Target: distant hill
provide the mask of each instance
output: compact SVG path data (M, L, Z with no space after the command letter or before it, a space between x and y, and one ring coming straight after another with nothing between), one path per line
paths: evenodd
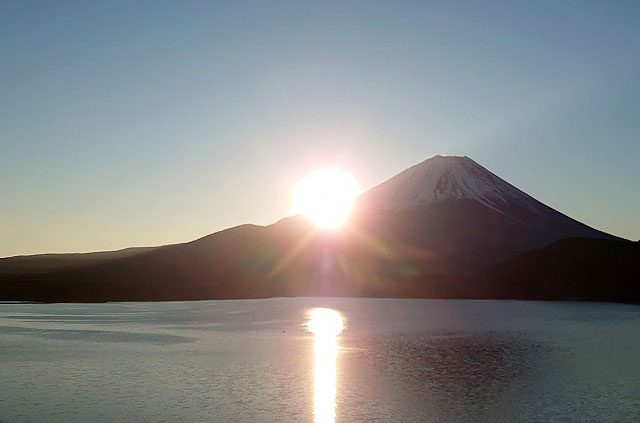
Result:
M334 232L321 231L299 216L286 218L270 226L243 225L218 232L188 243L116 252L75 255L48 255L0 259L0 300L69 301L179 300L287 296L373 296L378 297L608 299L615 298L619 301L637 301L634 291L624 290L620 279L606 292L602 275L613 268L628 269L628 261L615 265L633 244L585 225L545 205L509 184L467 157L436 156L401 173L359 197L351 217L341 230ZM584 295L564 284L572 284L574 257L579 257L585 246L602 255L591 262L590 272L586 274ZM540 275L535 283L545 288L540 290L514 282L534 258L538 266L549 266L549 274L540 269L525 276ZM555 256L543 248L564 239L576 237L588 240L568 242ZM620 273L623 278L637 276L637 266Z
M115 251L83 253L69 253L25 255L0 259L0 273L45 273L64 270L72 268L135 255L153 250L156 247L133 247Z
M640 303L640 242L579 238L572 238L559 241L543 248L530 251L487 269L484 284L496 290L484 294L496 298L527 299L549 300L557 299Z

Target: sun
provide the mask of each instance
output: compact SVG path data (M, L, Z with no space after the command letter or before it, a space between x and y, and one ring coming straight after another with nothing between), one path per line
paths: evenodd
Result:
M340 226L347 218L352 209L355 197L360 193L359 185L350 174L338 168L325 168L312 173L300 180L293 188L291 199L291 209L293 214L303 214L318 226L324 228L334 229Z

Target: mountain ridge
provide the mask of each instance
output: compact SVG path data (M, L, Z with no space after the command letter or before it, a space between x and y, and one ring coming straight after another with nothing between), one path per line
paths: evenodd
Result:
M287 217L267 226L246 224L223 230L186 243L154 247L120 257L65 267L64 263L45 272L36 271L11 272L12 259L0 259L0 300L65 301L127 301L259 298L278 296L346 296L456 298L491 298L510 277L486 277L484 270L519 255L563 239L577 237L627 242L583 224L547 206L503 180L467 157L450 159L439 156L427 160L402 172L358 197L352 214L342 229L334 232L318 229L302 216ZM403 191L425 195L411 197L404 203ZM384 205L408 204L416 207L391 208ZM557 299L564 299L559 289Z

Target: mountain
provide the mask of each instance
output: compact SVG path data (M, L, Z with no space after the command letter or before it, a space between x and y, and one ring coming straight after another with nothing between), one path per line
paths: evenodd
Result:
M358 199L367 209L390 210L398 211L425 208L462 200L471 200L483 205L499 213L517 220L516 216L510 216L520 211L526 211L537 215L548 216L555 211L498 177L468 157L444 156L438 155L406 170L366 192Z
M278 296L346 296L468 298L517 297L502 285L510 283L519 270L505 273L499 265L505 261L563 239L577 237L603 242L629 243L580 223L545 205L509 184L467 157L436 156L415 166L362 194L357 200L351 217L341 230L335 232L319 230L301 216L290 217L268 226L243 225L215 233L191 242L113 254L66 257L41 257L0 259L0 300L71 301L177 300L229 298L258 298ZM565 299L568 291L549 289L549 298Z
M357 201L357 213L362 221L372 220L368 230L374 231L379 228L401 238L415 247L433 252L442 260L456 267L483 266L501 261L526 251L544 246L557 240L572 237L582 237L612 239L618 238L587 226L547 206L498 177L468 157L436 156L408 169L366 192Z

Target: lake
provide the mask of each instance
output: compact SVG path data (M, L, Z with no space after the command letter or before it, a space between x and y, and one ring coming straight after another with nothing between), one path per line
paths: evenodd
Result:
M640 306L600 303L320 298L286 299L147 303L69 304L0 304L0 419L5 422L326 422L382 421L409 422L640 422Z

